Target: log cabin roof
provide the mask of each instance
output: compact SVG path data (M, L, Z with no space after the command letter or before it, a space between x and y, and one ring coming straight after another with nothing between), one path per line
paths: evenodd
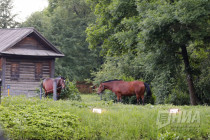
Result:
M0 55L12 55L27 56L31 56L58 57L62 57L65 55L61 52L45 38L35 29L30 27L31 28L20 28L4 29L0 29ZM21 48L17 45L27 37L32 37L39 42L40 45L41 43L41 47L32 47L29 45Z

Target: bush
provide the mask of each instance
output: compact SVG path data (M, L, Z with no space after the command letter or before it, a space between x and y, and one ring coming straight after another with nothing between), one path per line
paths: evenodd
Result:
M111 91L107 90L106 91L105 90L103 94L102 92L102 100L107 101L112 101L116 102L117 100L117 96L115 95L116 94Z
M59 98L62 99L78 100L82 100L81 99L80 93L76 86L74 82L71 82L67 79L66 78L65 84L65 88L61 93Z
M190 99L189 94L183 92L177 89L173 89L172 92L172 94L168 94L170 95L166 98L165 99L164 103L166 104L181 105L189 105L190 103Z
M59 110L58 108L54 107L53 106L53 102L49 102L47 98L47 100L31 99L16 97L10 97L6 99L6 101L0 107L0 121L8 138L20 140L21 139L37 139L41 140L50 139L69 139L73 138L76 134L74 134L75 130L78 126L79 122L78 117L66 111Z
M209 119L208 114L210 114L210 108L207 106L184 106L162 105L149 105L141 106L133 105L115 104L110 101L101 101L97 94L87 94L85 95L81 95L83 100L79 101L62 100L56 101L49 99L40 100L39 98L29 98L21 96L17 96L3 97L0 107L0 124L8 138L9 139L27 140L44 139L57 140L62 139L85 140L83 139L92 140L97 140L101 139L106 140L114 139L127 140L152 139L169 140L178 138L181 139L191 139L195 140L200 139L209 139ZM182 111L200 111L200 125L197 127L190 126L184 127L189 124L183 123L183 127L178 128L175 126L180 124L171 122L168 126L160 129L156 126L159 111L168 111L169 109L174 107L178 108ZM92 108L102 108L102 114L93 113ZM161 122L166 120L161 119Z

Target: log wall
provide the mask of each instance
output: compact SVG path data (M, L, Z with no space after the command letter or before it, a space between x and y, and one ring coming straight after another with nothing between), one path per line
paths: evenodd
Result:
M5 80L5 84L4 88L7 92L7 85L10 85L10 93L16 95L23 93L23 94L31 92L35 92L36 90L40 88L40 85L43 78L51 77L52 76L51 69L53 60L43 60L25 59L13 59L9 58L11 59L6 59L6 63ZM19 78L12 78L12 74L14 74L14 67L18 66L18 70L16 71L18 76L17 77ZM41 77L39 78L36 77L36 71L39 72L41 72ZM37 64L41 64L37 69Z
M12 48L16 49L20 49L35 50L51 50L45 46L45 47L32 36L28 37L25 38Z

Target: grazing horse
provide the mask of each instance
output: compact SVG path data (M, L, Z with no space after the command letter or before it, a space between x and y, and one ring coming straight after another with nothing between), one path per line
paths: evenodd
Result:
M57 95L59 96L61 92L61 90L65 88L65 78L63 77L56 77L58 78L53 79L55 78L47 78L43 80L42 85L43 88L45 92L45 96L46 98L48 94L53 93L53 84L55 80L57 84Z
M121 80L109 80L111 81L106 81L100 84L99 88L98 89L97 93L100 94L106 89L110 90L116 94L118 103L120 100L121 102L121 97L124 96L129 96L136 95L138 105L140 102L140 96L142 100L142 104L144 104L144 94L145 90L147 92L147 96L151 96L152 94L151 89L150 91L149 85L141 81L134 81L128 82Z

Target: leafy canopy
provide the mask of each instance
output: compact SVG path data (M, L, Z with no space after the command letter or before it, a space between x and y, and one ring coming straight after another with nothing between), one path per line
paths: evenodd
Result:
M209 41L210 31L209 27L210 4L209 0L131 0L106 0L102 1L90 0L88 1L91 5L97 18L95 22L86 29L87 35L87 40L89 43L89 47L93 49L100 48L103 55L113 57L112 59L123 57L129 54L133 54L136 60L140 61L134 61L133 65L140 66L146 74L141 74L141 78L152 82L155 93L158 98L159 103L164 102L164 98L171 94L176 94L178 89L185 94L187 91L184 71L188 71L188 74L193 74L194 78L199 77L200 73L196 69L196 67L201 66L199 62L194 60L199 58L192 57L192 54L200 50L207 53L209 49ZM183 59L182 48L187 48L186 58L189 58L190 63L187 65L183 63ZM105 63L100 73L106 72L110 70L113 71L109 64ZM125 71L121 71L116 75L121 75L125 74ZM126 74L126 76L133 76L136 74ZM206 57L199 60L207 61ZM201 91L199 91L197 96L202 95ZM121 67L117 66L116 70ZM96 78L99 73L95 74ZM209 56L209 52L205 55ZM202 90L207 90L206 88Z

